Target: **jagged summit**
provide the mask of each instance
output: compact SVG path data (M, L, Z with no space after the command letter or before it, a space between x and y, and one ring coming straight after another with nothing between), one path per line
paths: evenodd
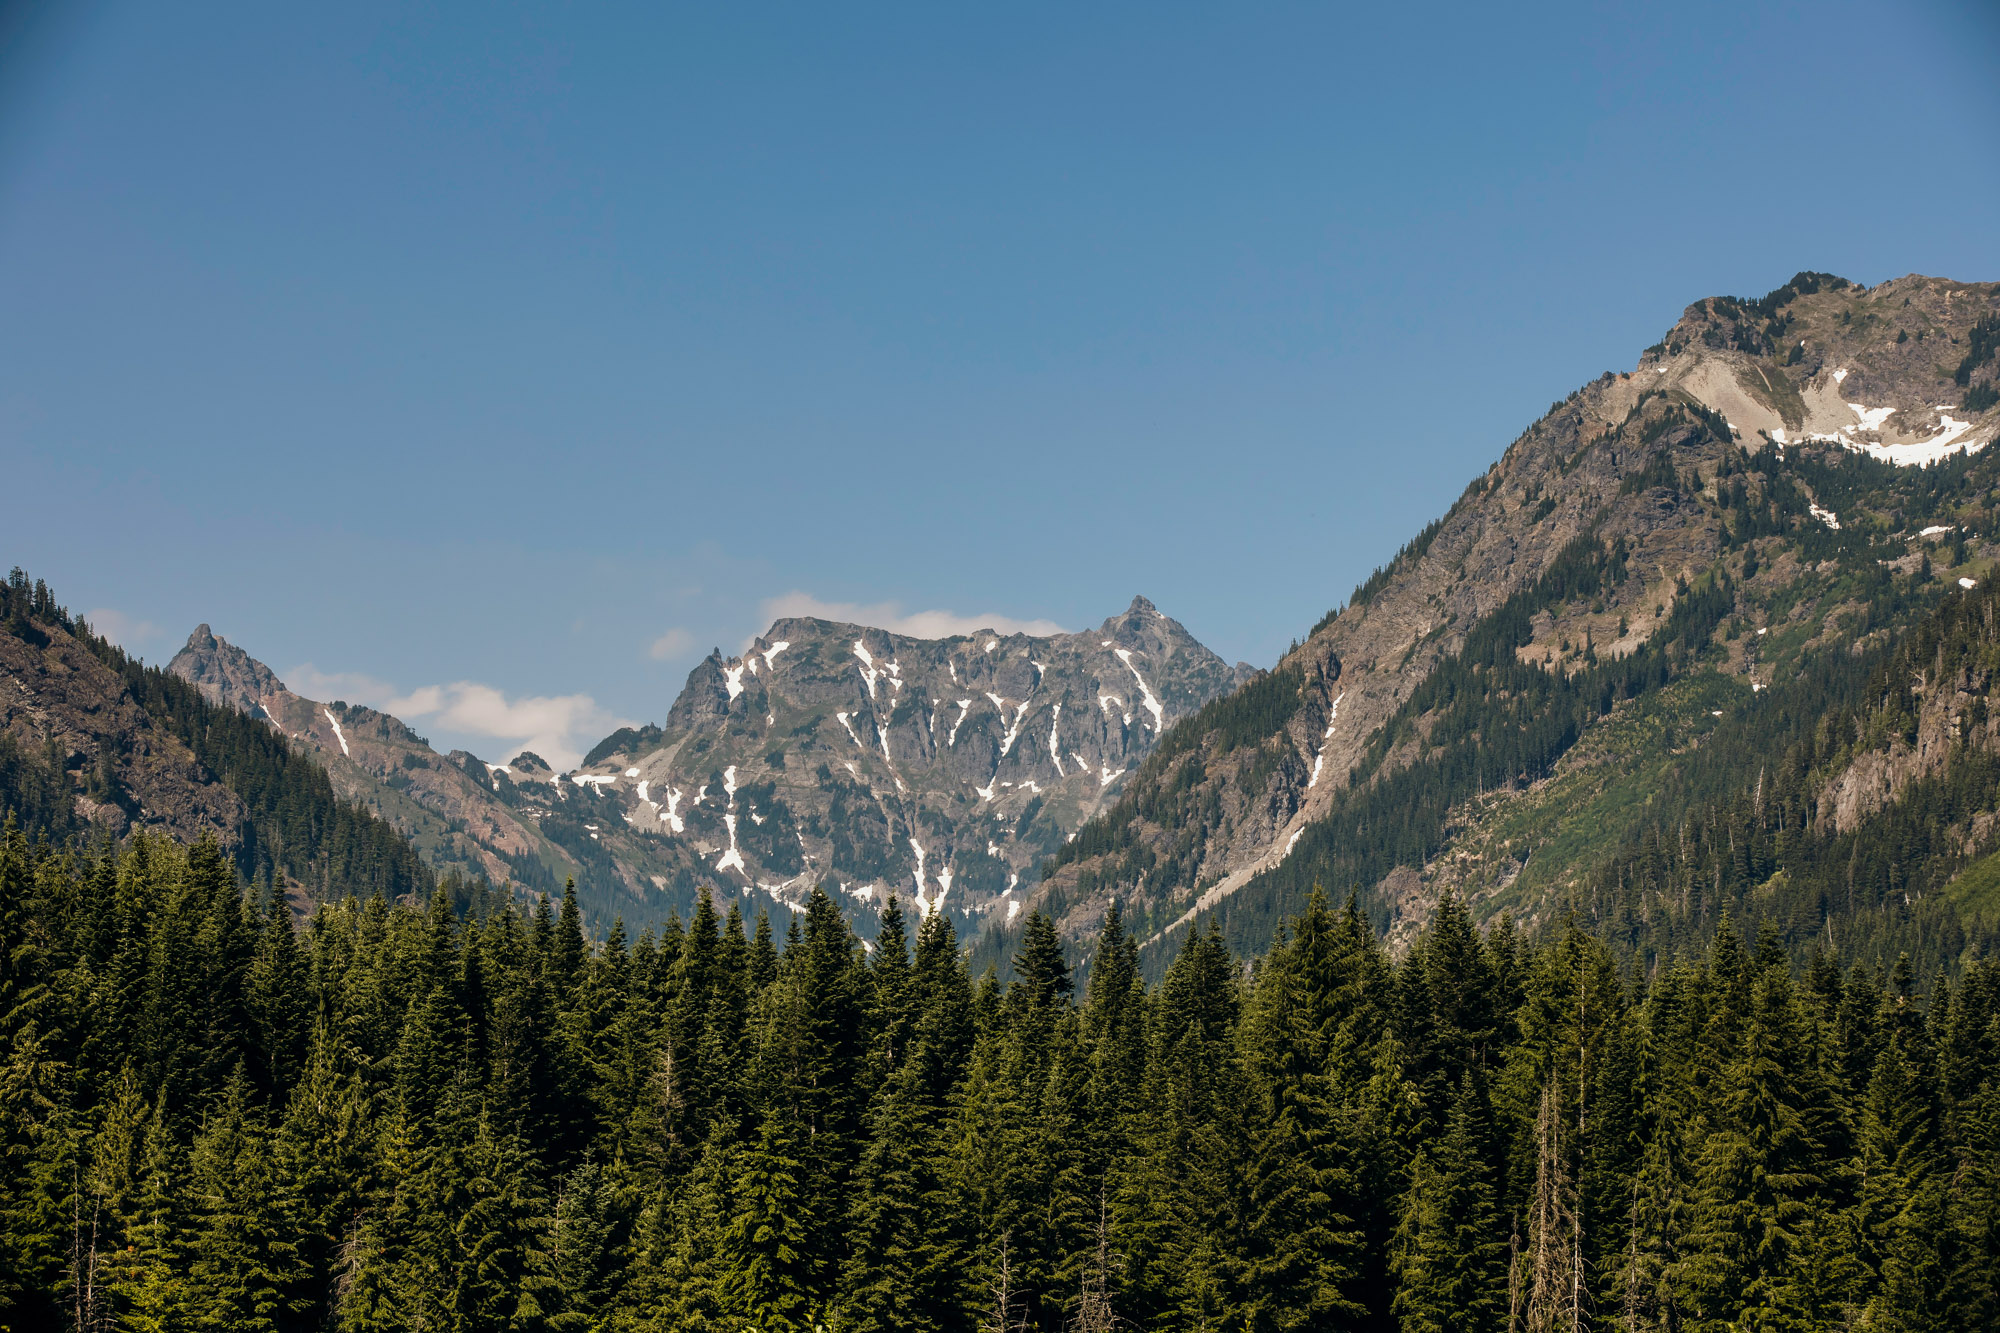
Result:
M1249 669L1230 667L1142 596L1092 630L1041 636L988 628L934 639L812 617L780 618L737 656L713 654L696 665L662 725L620 730L591 751L575 781L621 801L627 825L693 849L695 876L722 889L791 902L823 879L846 893L867 933L874 908L891 891L932 911L942 905L968 926L1017 911L1022 881L1085 820L1106 806L1170 725L1241 682Z
M208 623L199 624L166 669L194 685L209 702L257 715L265 701L287 691L285 685L269 668L238 647L214 634Z

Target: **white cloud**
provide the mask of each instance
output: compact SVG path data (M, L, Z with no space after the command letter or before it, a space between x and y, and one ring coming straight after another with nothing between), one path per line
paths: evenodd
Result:
M691 632L681 627L673 627L664 632L649 645L648 656L656 661L664 661L685 655L694 650L695 640Z
M284 673L283 677L292 691L306 698L323 701L338 700L363 704L386 711L395 711L387 706L399 694L392 684L361 673L347 672L322 672L309 662Z
M387 682L359 673L325 673L308 663L285 673L294 691L312 699L338 699L364 704L409 722L420 720L476 743L495 740L500 744L479 746L503 762L524 749L535 751L561 772L578 764L586 747L628 722L611 714L586 694L510 698L497 687L474 681L431 684L403 693Z
M1039 637L1067 633L1064 628L1046 619L1025 620L997 614L961 615L942 608L905 613L898 602L867 604L827 602L799 590L764 600L761 606L767 621L790 617L813 617L868 626L916 638L940 638L971 634L987 628L1004 634L1020 633Z
M162 632L159 626L142 618L136 618L113 608L99 608L86 613L84 618L97 633L111 642L129 650L137 645L156 639Z

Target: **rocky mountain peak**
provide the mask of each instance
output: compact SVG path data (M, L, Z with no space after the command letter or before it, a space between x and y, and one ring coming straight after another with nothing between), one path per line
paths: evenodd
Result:
M209 702L254 715L264 709L266 702L287 691L285 685L268 667L238 647L213 633L209 623L198 624L182 649L168 664L167 671L192 683Z
M626 825L648 832L647 842L685 850L685 880L790 903L822 881L845 892L864 933L872 933L872 912L890 892L971 926L1018 911L1020 884L1045 856L1112 800L1168 727L1241 682L1246 670L1230 667L1144 597L1093 630L1039 636L990 628L933 638L811 617L780 618L736 656L711 655L696 665L662 725L619 731L595 748L569 782L620 802Z

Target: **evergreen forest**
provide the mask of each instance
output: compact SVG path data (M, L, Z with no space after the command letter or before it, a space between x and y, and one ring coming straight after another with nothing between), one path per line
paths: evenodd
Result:
M1046 916L1030 916L1008 980L969 974L949 920L885 910L879 942L864 947L820 892L784 933L702 902L660 933L587 939L573 893L526 910L493 895L328 900L303 921L205 839L190 846L141 829L122 843L33 840L10 823L0 850L0 1324L19 1330L1281 1330L1959 1330L2000 1328L2000 968L1987 961L1934 977L1788 949L1771 926L1748 938L1726 919L1693 955L1642 966L1572 922L1529 938L1503 918L1484 934L1448 895L1415 945L1392 959L1361 912L1314 893L1254 963L1234 958L1213 926L1191 933L1153 986L1114 907L1086 956L1068 958Z

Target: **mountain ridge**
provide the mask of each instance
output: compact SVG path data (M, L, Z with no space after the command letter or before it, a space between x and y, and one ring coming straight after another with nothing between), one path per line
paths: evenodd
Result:
M1862 289L1830 275L1804 273L1760 301L1713 297L1694 303L1630 372L1607 372L1551 407L1435 521L1273 667L1271 678L1294 681L1270 728L1241 742L1170 745L1175 763L1137 776L1120 805L1055 857L1035 900L1082 940L1116 900L1157 949L1203 914L1216 913L1244 951L1298 905L1301 872L1285 866L1299 852L1329 875L1351 863L1360 844L1360 799L1349 792L1438 759L1430 734L1452 715L1448 699L1409 712L1423 684L1532 589L1544 598L1507 631L1511 659L1570 676L1590 662L1641 653L1703 579L1730 578L1732 605L1687 653L1714 655L1753 694L1770 683L1773 654L1740 639L1739 622L1788 597L1805 596L1818 626L1841 593L1836 575L1886 567L1890 578L1916 583L1919 536L1878 552L1909 507L1939 500L1901 492L1937 470L1985 477L2000 421L1991 396L2000 361L1983 330L2000 326L2000 287L1913 276ZM1473 785L1423 813L1375 812L1410 825L1394 869L1326 887L1357 889L1393 940L1425 915L1443 884L1431 871L1446 829L1482 789ZM1992 507L1980 491L1975 548L1951 562L1973 575L1993 553ZM1543 583L1546 579L1599 579L1586 594ZM1539 759L1507 780L1511 786L1543 780ZM1002 962L1010 946L997 935L981 951ZM1478 767L1477 738L1451 762ZM1785 638L1788 661L1817 648ZM1326 831L1339 806L1345 832Z

